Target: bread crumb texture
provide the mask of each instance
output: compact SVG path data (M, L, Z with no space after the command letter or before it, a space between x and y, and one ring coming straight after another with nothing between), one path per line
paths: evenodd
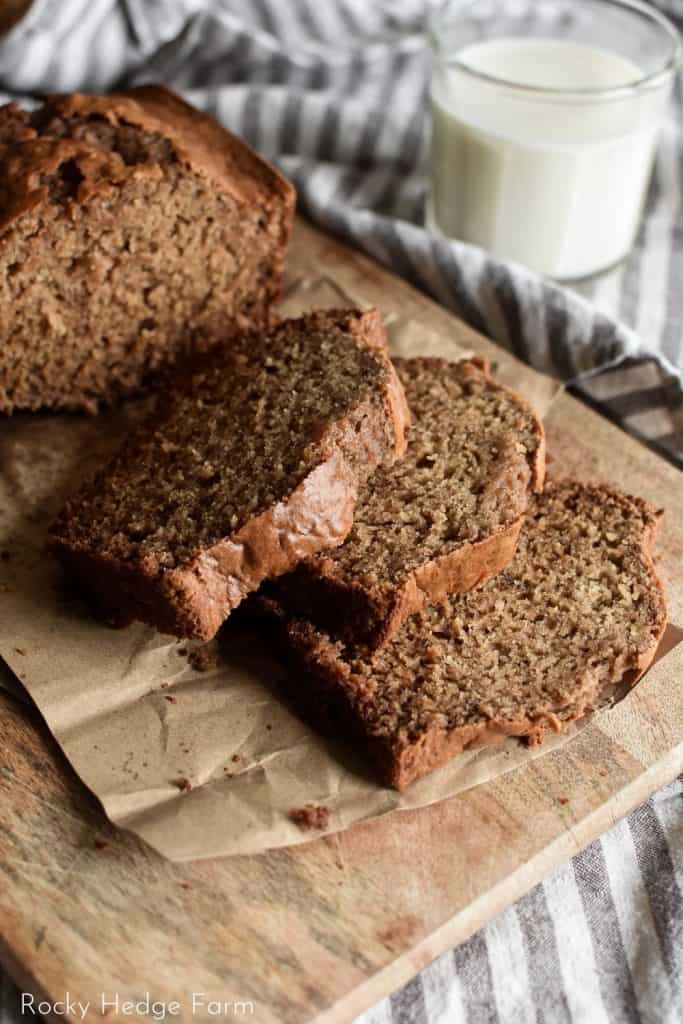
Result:
M117 560L142 564L150 571L172 569L192 559L195 554L240 529L250 519L285 498L327 454L328 443L340 439L327 435L337 420L360 413L349 432L352 444L370 404L382 407L381 381L387 377L386 366L348 330L347 313L328 313L283 322L268 335L244 334L218 355L203 362L167 396L166 406L128 440L116 457L68 505L52 532L61 538ZM385 426L387 448L391 432L388 421ZM348 451L351 458L364 454Z
M328 828L329 822L330 812L327 806L309 803L302 807L292 809L289 813L290 820L302 830L306 831L315 830L324 830Z
M527 508L535 477L532 462L540 444L541 428L533 409L510 390L495 383L473 363L451 363L437 359L394 360L413 417L406 458L375 473L364 490L354 518L354 526L348 540L331 556L344 573L366 580L393 580L432 558L466 542L476 542L515 520Z
M209 641L231 610L266 577L290 570L303 556L340 543L349 531L359 486L382 461L392 462L404 447L404 402L402 390L387 354L378 314L351 310L319 313L281 323L267 333L247 332L199 362L169 390L151 420L136 430L111 461L68 502L51 529L52 548L61 556L69 572L89 589L105 618L126 622L138 617L174 634Z
M516 529L534 491L541 488L544 472L544 438L542 425L534 409L516 393L492 380L482 366L470 361L454 363L432 357L394 360L412 414L407 453L399 463L378 469L362 490L349 536L341 547L302 562L293 573L279 579L271 593L292 613L310 619L334 634L377 646L385 641L413 610L450 592L469 589L507 565L514 554L516 535L501 536Z
M311 689L351 714L353 725L373 743L386 780L401 787L469 745L511 733L539 742L548 728L555 729L597 707L630 670L637 675L650 663L667 620L663 594L649 555L658 518L648 504L603 487L559 481L535 498L523 527L515 558L508 569L478 589L452 597L411 617L393 641L371 655L361 649L348 649L302 620L288 623L288 643L308 668Z

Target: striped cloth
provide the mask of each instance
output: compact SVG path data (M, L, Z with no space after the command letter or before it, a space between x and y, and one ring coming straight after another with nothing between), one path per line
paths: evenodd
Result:
M552 285L519 267L495 262L475 247L437 240L421 228L425 196L429 124L426 99L430 61L424 34L425 19L437 0L250 0L34 0L27 15L0 42L0 94L26 97L43 91L98 90L162 79L211 112L282 166L299 188L301 207L319 224L348 239L537 367L571 382L584 377L578 393L595 400L589 374L629 357L656 356L657 374L644 389L636 373L620 380L629 395L626 415L608 409L625 427L658 443L673 459L683 460L683 393L677 383L683 363L683 268L674 255L683 226L680 173L683 156L683 86L677 82L675 107L664 131L642 226L632 257L617 269L571 291ZM683 0L659 0L668 13L683 20Z
M683 285L682 238L683 87L677 82L674 109L664 131L640 232L632 255L622 266L573 290L562 289L518 267L494 261L473 246L436 240L422 228L428 148L427 96L429 63L423 28L432 0L93 0L34 0L26 16L0 40L0 94L29 103L42 91L101 90L162 79L211 112L282 166L297 185L302 208L315 222L356 244L538 368L567 380L581 396L672 459L683 464ZM359 1019L365 1024L566 1021L581 1024L643 1020L655 1024L683 1021L683 803L681 780L664 790L454 952L445 955L395 995ZM0 989L0 1024L18 1024L17 993L6 978ZM660 6L683 24L683 0L660 0Z

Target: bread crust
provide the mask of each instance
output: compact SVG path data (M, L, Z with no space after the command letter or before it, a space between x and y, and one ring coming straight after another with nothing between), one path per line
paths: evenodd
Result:
M387 586L348 578L334 560L322 555L303 562L285 579L278 581L276 598L294 612L301 613L349 642L366 644L371 650L382 647L396 635L407 618L428 605L438 603L450 594L464 592L482 584L507 567L512 560L524 518L523 512L516 519L476 542L466 542L438 557L429 559ZM545 435L542 422L529 402L512 390L491 381L487 361L474 357L459 365L467 373L485 377L488 385L508 394L511 400L527 411L538 443L529 457L530 481L529 493L542 491L545 477ZM446 360L430 360L437 363L447 366ZM397 365L407 360L395 360Z
M416 740L390 740L373 732L356 712L356 701L365 684L364 675L354 675L349 664L340 654L340 644L307 622L289 619L281 604L270 598L259 598L257 610L273 627L280 651L289 664L298 671L297 678L285 682L286 694L302 716L320 729L355 740L369 753L383 783L400 791L467 749L502 742L508 737L522 738L531 746L541 744L547 734L564 732L568 724L620 698L638 682L652 662L667 624L667 615L664 591L653 560L654 545L662 514L640 499L628 499L643 512L645 523L640 540L640 549L650 575L658 611L658 625L651 644L635 656L624 651L610 666L610 677L606 682L597 669L582 672L579 698L572 705L561 710L503 720L491 719L450 729L437 724L423 731ZM608 487L598 487L601 494L623 502L624 496ZM372 656L370 651L367 656L367 673L371 674ZM569 486L580 486L571 481L564 481Z
M69 518L78 512L78 495L68 504L51 530L51 547L66 568L94 597L99 614L120 627L138 619L156 626L160 631L198 640L210 640L231 611L266 578L287 571L308 555L341 543L351 528L360 479L381 462L393 462L405 450L408 413L401 386L387 353L382 322L375 310L364 312L331 312L323 314L354 335L360 347L370 349L382 369L381 402L375 394L341 422L333 422L316 441L321 453L320 461L284 500L251 518L238 530L198 553L191 561L171 570L161 571L151 560L125 563L70 538Z
M282 205L281 244L284 252L292 227L296 195L294 187L276 168L210 116L192 107L170 90L160 85L147 85L103 95L79 93L50 95L46 101L52 114L65 117L98 116L113 124L123 123L161 134L171 142L179 159L194 171L209 180L217 188L241 202L267 202L276 197ZM84 180L79 187L79 201L86 202L111 187L111 182L102 172L102 162L96 149L86 143L67 138L45 141L37 137L34 144L24 146L8 160L4 173L4 183L10 202L4 202L0 220L0 233L4 234L21 216L36 210L48 200L48 186L40 179L51 174L66 160L77 159ZM128 168L129 177L138 177L158 173L152 164ZM8 104L4 110L18 110L16 104ZM27 142L31 133L26 127Z

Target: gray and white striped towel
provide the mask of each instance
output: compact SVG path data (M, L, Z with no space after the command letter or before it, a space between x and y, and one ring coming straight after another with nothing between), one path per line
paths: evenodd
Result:
M571 382L585 398L676 460L683 460L683 265L681 258L683 239L683 87L677 82L674 111L664 131L642 225L633 254L624 265L570 292L517 267L496 262L474 247L436 240L422 228L428 136L426 101L429 62L423 27L433 0L65 0L34 0L28 14L0 42L0 93L27 101L42 91L101 90L154 80L166 81L278 162L297 184L303 210L320 225L344 237L410 280L535 366ZM456 951L441 958L404 989L362 1018L364 1024L557 1021L585 1024L642 1020L656 1024L683 1021L683 805L681 781L666 789ZM0 1006L0 1024L16 1023L15 993L6 981ZM683 0L659 1L683 25Z
M656 357L656 384L641 387L637 371L619 377L618 394L629 393L624 414L621 402L606 401L606 412L679 459L683 458L683 395L676 381L683 367L683 273L678 246L683 225L680 166L683 159L683 88L677 82L675 107L664 131L643 222L633 255L625 264L573 291L563 290L518 267L495 262L473 246L436 240L422 229L429 127L426 105L429 59L423 26L434 0L254 0L34 0L27 15L0 43L0 92L13 96L77 89L97 90L162 79L214 114L284 168L297 184L302 208L318 223L341 235L409 279L538 368L570 381L585 378L578 390L595 399L589 376L595 369L650 352ZM666 0L669 13L683 17L683 0Z

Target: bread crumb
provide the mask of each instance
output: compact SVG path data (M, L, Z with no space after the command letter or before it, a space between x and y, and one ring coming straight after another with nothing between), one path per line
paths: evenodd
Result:
M234 754L231 759L233 761L231 762L237 763L240 759L239 755L238 754Z
M189 779L183 776L179 777L179 778L172 780L172 784L178 788L182 792L189 792L193 788L191 783Z
M558 802L563 805L565 805L569 803L569 798L567 797L558 797Z
M95 849L99 850L99 851L103 850L109 846L108 842L99 838L95 838L93 846L94 845Z
M16 653L22 656L25 656L27 652L26 653L26 649L19 647L15 647L14 649Z
M217 666L217 654L215 648L208 645L196 647L191 650L188 656L188 660L191 666L195 671L202 672L209 671Z
M302 830L326 830L329 824L330 810L327 806L310 803L300 808L295 808L290 810L289 815L290 820Z
M177 699L175 696L169 695L165 695L164 698L167 701L171 703L177 703Z

